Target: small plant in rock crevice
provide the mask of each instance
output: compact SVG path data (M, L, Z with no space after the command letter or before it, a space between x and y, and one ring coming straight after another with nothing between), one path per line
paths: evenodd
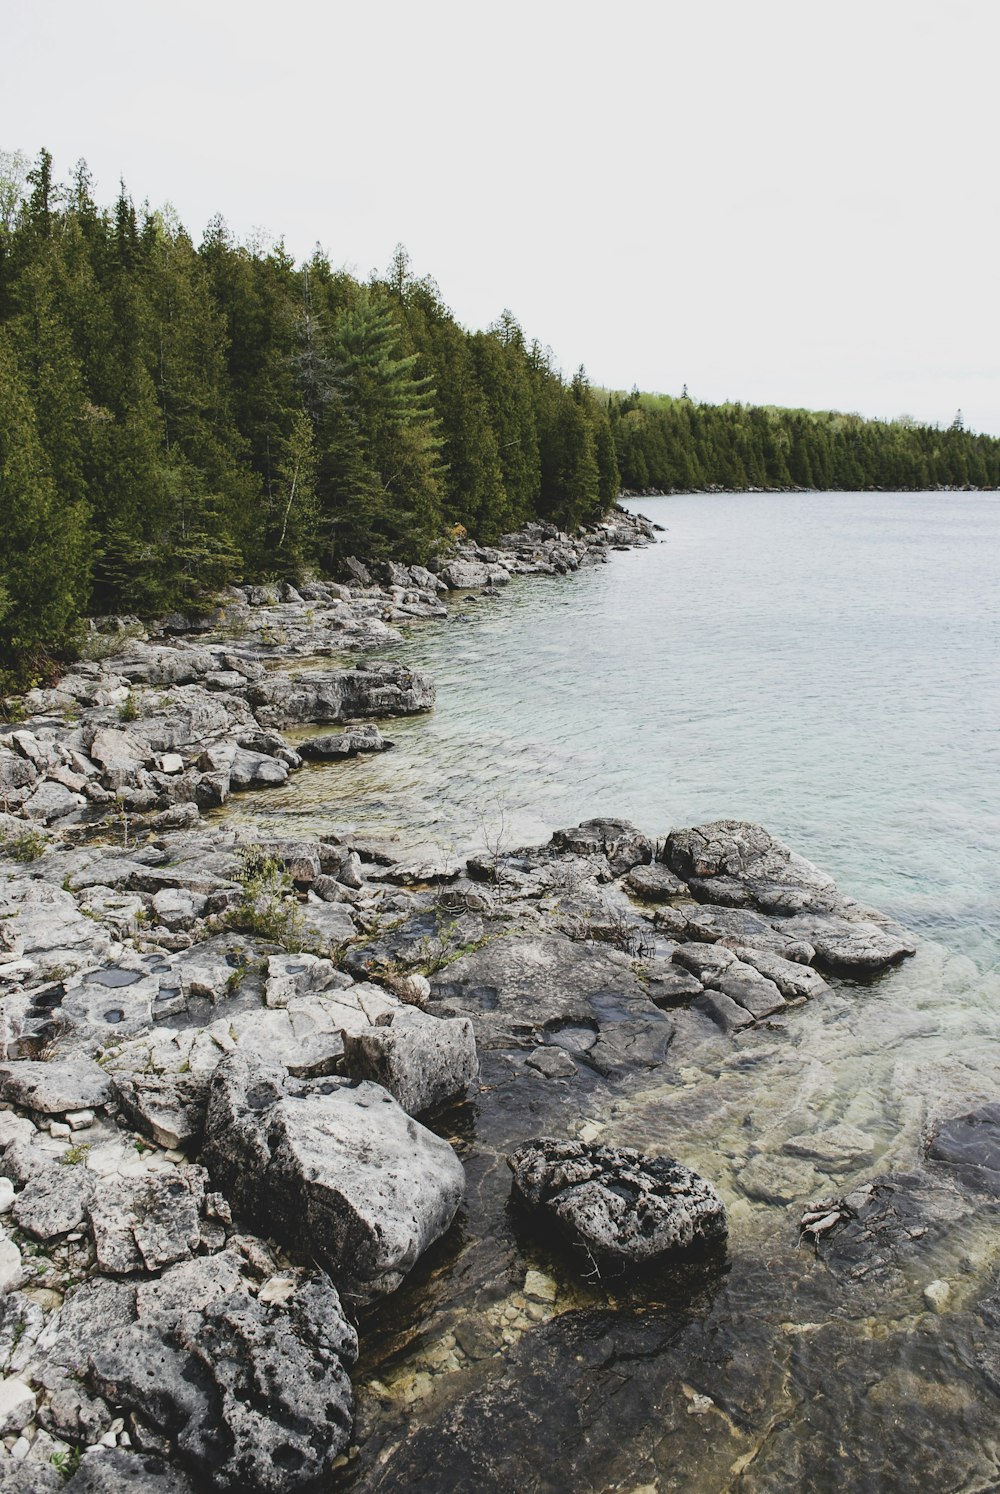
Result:
M234 877L243 889L241 899L224 915L227 928L254 935L278 944L290 952L302 952L308 941L305 934L305 919L295 898L293 882L280 859L256 845L241 848Z
M46 837L36 830L27 829L8 839L0 839L0 849L14 860L21 863L30 863L42 856L46 848Z

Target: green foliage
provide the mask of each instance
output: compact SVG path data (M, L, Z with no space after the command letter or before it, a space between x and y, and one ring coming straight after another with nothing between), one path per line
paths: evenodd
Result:
M297 579L337 565L346 554L421 561L449 525L485 542L539 517L566 528L598 519L620 488L784 487L899 488L1000 484L1000 441L971 434L958 416L948 430L839 415L697 404L688 398L594 392L582 368L567 382L546 349L527 339L509 310L487 331L469 333L454 320L433 280L415 278L401 246L385 275L362 284L318 252L298 267L281 245L238 244L218 217L197 247L171 211L138 213L124 186L111 208L98 208L85 162L60 186L47 150L35 160L0 154L0 690L42 681L71 649L86 611L157 614L198 610L237 580Z
M46 836L35 830L26 829L9 838L0 837L0 849L14 860L23 863L30 863L42 856L47 846Z
M256 845L240 848L235 879L242 885L243 893L239 902L227 911L226 922L228 927L278 944L290 952L301 952L305 946L304 917L295 899L293 883L280 859L266 852L262 847Z

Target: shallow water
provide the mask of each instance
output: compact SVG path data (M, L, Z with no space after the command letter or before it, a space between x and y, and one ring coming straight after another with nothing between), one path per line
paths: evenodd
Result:
M381 757L304 769L284 789L241 800L232 812L274 834L358 825L456 855L502 837L509 846L545 840L553 828L601 813L629 817L651 834L725 815L758 820L835 876L844 890L889 912L922 936L918 957L866 987L844 987L735 1045L682 1013L669 1073L636 1081L624 1095L592 1094L566 1122L607 1139L674 1154L714 1179L730 1207L736 1296L745 1270L752 1309L742 1348L781 1368L760 1426L782 1426L789 1482L755 1439L749 1409L732 1457L672 1482L671 1463L685 1439L641 1452L652 1488L883 1488L982 1489L999 1487L993 1394L969 1367L972 1330L961 1314L990 1281L997 1255L996 1221L983 1210L938 1242L891 1301L846 1307L837 1281L816 1267L802 1293L775 1289L770 1311L754 1272L799 1279L796 1220L811 1199L848 1191L858 1180L917 1165L927 1119L1000 1096L1000 692L998 681L1000 505L992 494L699 496L645 501L641 509L665 528L660 543L565 579L516 581L499 599L458 603L449 622L419 627L395 652L436 679L439 703L430 716L383 726L397 747ZM477 1382L447 1326L516 1301L527 1258L500 1216L503 1180L471 1202L466 1231L503 1238L502 1266L443 1270L403 1292L395 1310L422 1323L387 1370L377 1363L380 1417L427 1420ZM813 1394L803 1334L845 1317L855 1319L847 1347L833 1334L823 1390L852 1408L848 1426L801 1409ZM796 1138L843 1123L860 1135L855 1159L837 1166L795 1155ZM503 1120L482 1104L469 1176L504 1145ZM936 1277L953 1289L949 1313L928 1325L921 1292ZM596 1488L630 1486L584 1470ZM579 1303L567 1284L558 1309Z

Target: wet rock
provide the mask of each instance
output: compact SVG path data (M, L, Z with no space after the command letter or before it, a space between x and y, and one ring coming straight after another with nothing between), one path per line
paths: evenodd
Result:
M508 1160L519 1197L555 1224L595 1262L608 1262L623 1267L646 1265L675 1250L716 1246L725 1240L727 1232L725 1209L714 1188L694 1172L671 1159L646 1155L629 1148L590 1146L580 1142L538 1140L518 1147Z
M572 1052L586 1051L587 1063L601 1073L626 1073L654 1067L662 1061L673 1034L673 1023L653 1005L623 953L582 945L557 932L495 938L481 948L450 963L446 970L432 978L433 1009L440 1014L471 1016L480 1048L535 1046L540 1041L573 1045ZM587 1034L585 1046L578 1041L579 1034Z
M438 1018L409 1007L394 1013L387 1025L375 1025L366 1031L344 1035L344 1070L352 1079L371 1080L383 1086L411 1116L418 1115L464 1096L480 1071L472 1023L468 1018Z
M756 1020L783 1009L785 1003L778 986L751 965L740 960L730 951L717 945L679 945L673 952L673 960L695 975L706 989L693 1005L706 1012L727 1031L747 1025L731 1008L734 1003Z
M658 863L647 865L640 865L632 868L625 877L625 883L629 891L638 898L648 902L662 902L678 897L686 897L690 895L686 884L664 865Z
M815 1162L823 1171L848 1171L872 1158L876 1150L876 1143L873 1137L846 1122L841 1123L802 1135L791 1137L783 1144L783 1149L788 1155L805 1158Z
M9 1103L46 1115L56 1115L105 1105L112 1094L109 1077L95 1061L82 1056L77 1058L55 1059L47 1062L22 1060L0 1066L0 1096Z
M316 1485L349 1441L353 1406L348 1370L357 1355L357 1337L342 1312L337 1293L323 1274L293 1273L294 1290L284 1303L261 1303L252 1295L237 1258L227 1253L170 1268L160 1280L129 1294L126 1323L108 1332L103 1326L88 1344L88 1382L114 1405L134 1411L174 1444L180 1461L214 1488L248 1494L279 1494Z
M291 1079L275 1066L234 1053L221 1063L212 1077L203 1157L215 1182L237 1210L278 1239L310 1252L353 1300L366 1301L395 1289L425 1249L449 1227L464 1193L464 1172L451 1147L411 1119L386 1091L365 1081L353 1086L333 1080L309 1086Z
M262 788L279 786L287 781L289 771L286 764L273 757L259 753L237 749L230 770L230 785L232 789Z
M692 1001L692 1009L699 1011L708 1017L728 1035L753 1025L755 1019L745 1008L727 995L717 990L706 989Z
M950 1164L961 1181L991 1195L1000 1196L1000 1103L990 1103L963 1115L947 1118L937 1123L926 1145L926 1154L931 1160Z
M797 961L784 958L771 952L742 945L734 945L731 950L741 962L752 967L774 984L785 1000L812 999L830 990L828 984L818 972Z
M576 1064L567 1052L560 1048L546 1046L537 1048L530 1054L526 1061L527 1066L547 1078L574 1078L578 1072Z
M607 818L588 820L575 828L555 831L551 841L552 848L585 856L601 854L605 855L614 876L621 876L640 864L649 864L652 860L654 846L649 838L627 821Z
M645 968L646 983L649 996L657 1006L668 1007L688 1003L703 990L702 983L697 977L679 965L663 960L650 961Z
M348 758L363 754L383 751L392 747L393 743L384 737L378 727L373 724L364 726L357 726L339 733L309 739L299 744L298 749L303 759L324 760Z

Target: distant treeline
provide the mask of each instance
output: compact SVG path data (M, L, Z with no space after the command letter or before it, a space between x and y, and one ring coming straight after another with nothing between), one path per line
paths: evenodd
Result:
M622 484L629 490L687 491L718 487L729 489L804 487L832 491L928 489L938 487L1000 487L1000 440L964 431L960 414L949 429L920 425L906 418L890 422L866 420L857 415L729 404L714 406L694 403L690 398L640 394L636 389L629 395L611 394L607 399Z
M287 579L335 567L345 554L418 560L457 525L484 542L535 518L571 527L594 520L612 504L622 483L631 489L724 486L910 487L999 481L1000 442L949 432L823 416L593 391L582 369L569 381L508 312L486 331L470 333L456 323L432 280L414 278L401 248L384 276L362 283L317 252L298 266L282 245L237 244L220 218L212 221L198 247L171 211L138 210L123 186L112 208L99 208L85 163L59 186L47 151L32 166L20 155L0 156L0 669L10 678L44 669L49 654L68 647L83 613L121 611L148 614L195 606L206 594L236 580Z

